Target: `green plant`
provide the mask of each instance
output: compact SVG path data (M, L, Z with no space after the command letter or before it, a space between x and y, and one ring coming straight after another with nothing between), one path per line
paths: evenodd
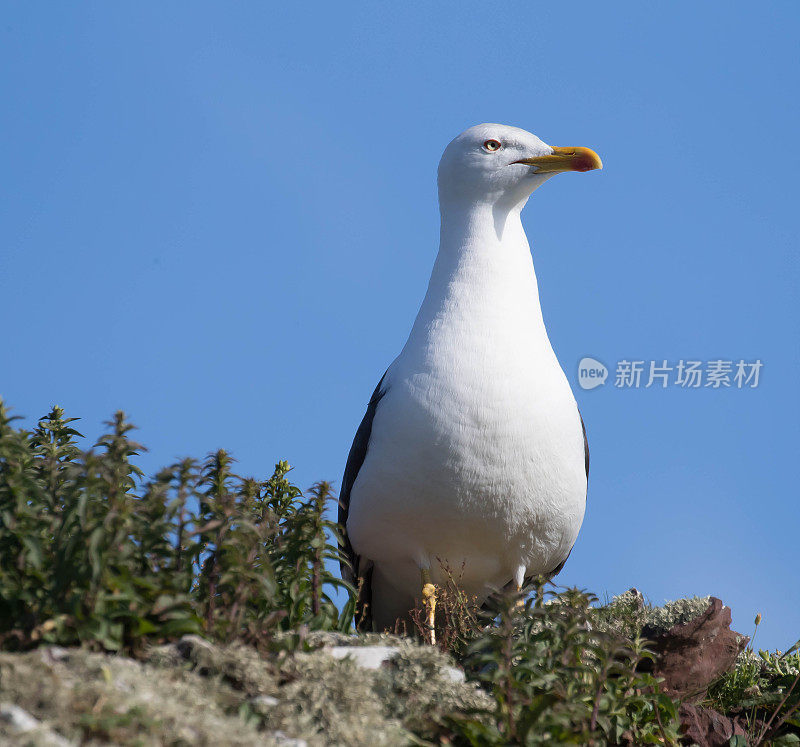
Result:
M756 653L750 644L739 656L734 669L724 675L708 690L707 705L720 711L743 716L747 724L750 744L800 744L800 640L785 653L760 650ZM759 614L756 625L761 621Z
M319 483L306 496L286 479L290 465L280 461L268 481L241 478L232 472L233 459L223 450L212 453L202 464L188 458L162 470L147 482L133 461L142 447L130 439L131 424L118 412L93 450L82 451L77 443L81 436L60 408L54 407L32 432L14 428L13 419L0 401L0 647L25 649L43 642L66 644L83 643L110 650L136 651L148 640L163 640L200 632L215 640L261 642L280 629L347 630L351 625L353 602L349 600L340 613L329 592L334 586L353 596L351 587L328 572L326 562L339 559L337 527L323 516L333 498L329 484Z
M469 674L493 695L494 712L475 714L473 718L452 719L451 726L458 737L472 745L526 744L649 744L678 744L677 703L658 691L658 683L652 676L636 672L639 662L650 656L641 639L627 639L593 625L595 597L573 588L560 592L539 587L534 598L523 601L519 594L508 593L497 596L496 605L488 614L494 624L487 624L468 648L463 662Z
M142 739L145 735L149 736L159 728L160 724L149 716L144 708L140 706L131 708L121 713L115 711L106 705L97 713L91 711L80 716L78 724L84 739L95 739L118 744L136 742L143 744Z

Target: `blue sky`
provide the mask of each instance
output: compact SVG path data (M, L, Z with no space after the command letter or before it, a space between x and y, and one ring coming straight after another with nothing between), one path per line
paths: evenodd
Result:
M6 4L0 32L0 81L3 99L0 306L4 329L0 353L0 392L15 411L33 420L56 402L78 417L90 438L116 408L128 411L150 451L141 461L146 470L224 446L235 454L242 474L268 475L277 459L289 459L301 487L320 479L339 481L352 437L377 380L402 346L424 292L437 247L436 165L446 142L470 125L491 120L527 128L552 144L592 146L605 160L603 172L560 175L536 193L523 214L533 251L550 338L576 393L588 429L592 458L587 515L579 541L560 579L605 596L636 586L655 602L692 594L715 594L733 608L735 628L749 634L756 611L764 615L756 644L784 649L800 636L800 501L796 477L800 412L797 289L798 64L796 42L800 8L796 3L534 3L260 4L260 3ZM615 388L612 381L618 360L763 360L758 388ZM577 386L577 362L590 355L612 368L607 384L587 392Z

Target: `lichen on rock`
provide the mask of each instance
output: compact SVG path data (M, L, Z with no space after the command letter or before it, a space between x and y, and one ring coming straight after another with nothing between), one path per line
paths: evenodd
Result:
M666 602L663 606L649 608L644 627L655 633L664 633L676 625L684 624L696 618L707 610L711 601L711 596L698 597L695 596Z
M262 738L256 728L236 715L241 695L224 683L178 668L162 668L119 656L96 653L77 648L68 650L68 656L51 657L46 648L25 653L0 653L0 699L14 703L69 742L95 744L124 744L136 740L145 745L163 744L232 745L274 744ZM13 745L14 735L7 724L0 723L0 739ZM28 744L46 744L31 739Z
M421 738L436 741L446 717L475 708L489 709L489 697L475 686L453 676L454 662L440 651L395 636L366 636L366 643L385 647L386 659L374 668L364 668L352 656L332 657L330 644L362 651L360 636L332 636L308 641L297 651L260 652L243 645L215 645L198 636L186 636L175 643L151 648L142 661L78 649L41 649L25 653L0 653L0 699L28 714L36 728L29 730L24 744L82 743L220 745L385 745L405 745ZM19 737L11 720L0 721L0 741L12 744Z

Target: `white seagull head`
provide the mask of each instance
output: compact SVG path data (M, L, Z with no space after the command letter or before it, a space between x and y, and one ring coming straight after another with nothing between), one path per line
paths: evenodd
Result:
M586 171L603 168L599 156L589 148L550 146L531 133L513 126L486 123L474 126L464 131L448 144L439 164L438 179L440 204L456 203L504 205L511 209L522 206L534 190L555 174L564 171Z

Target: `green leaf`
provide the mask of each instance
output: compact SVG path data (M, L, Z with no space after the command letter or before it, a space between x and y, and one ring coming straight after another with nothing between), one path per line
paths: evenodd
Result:
M800 745L800 736L793 733L789 733L772 739L770 743L773 747L795 747L796 745Z

